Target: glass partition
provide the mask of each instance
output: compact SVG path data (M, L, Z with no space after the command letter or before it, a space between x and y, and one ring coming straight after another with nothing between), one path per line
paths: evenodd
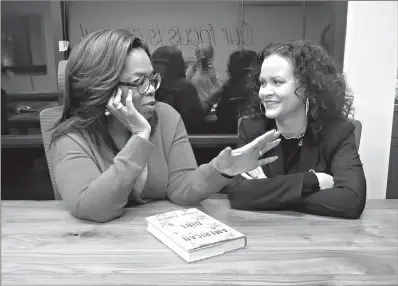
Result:
M300 39L308 39L321 44L334 56L339 66L343 66L346 8L347 4L333 1L223 1L212 2L192 1L186 2L168 1L156 2L72 1L68 3L69 32L70 44L72 48L86 33L103 28L124 28L129 30L148 44L151 52L163 46L171 46L181 50L187 72L187 80L194 85L203 110L201 114L193 116L194 103L182 106L174 106L182 116L189 134L237 134L238 116L247 103L247 96L236 83L239 79L234 78L229 81L229 69L247 70L248 61L253 61L250 51L259 52L269 43ZM199 75L208 72L208 64L216 80L212 82L212 89L204 90L200 83L205 80L196 74L191 75L189 67L197 67ZM202 44L212 45L214 52L213 58L202 62L196 58L195 51ZM236 52L231 59L235 64L230 65L230 56ZM162 101L161 92L158 92L158 100ZM246 72L241 72L241 77L245 76ZM193 121L197 126L191 127Z

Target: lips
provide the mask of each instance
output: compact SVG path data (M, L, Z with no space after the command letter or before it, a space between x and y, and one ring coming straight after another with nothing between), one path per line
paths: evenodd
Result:
M156 102L155 100L151 100L151 101L144 103L143 106L154 106Z
M265 102L266 106L273 106L278 104L281 102L275 101L267 101Z

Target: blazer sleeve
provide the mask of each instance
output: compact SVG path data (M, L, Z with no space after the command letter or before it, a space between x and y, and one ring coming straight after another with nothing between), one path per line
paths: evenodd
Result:
M55 141L52 147L52 153L54 160L54 174L57 187L68 210L75 216L82 219L100 222L106 222L114 219L122 215L124 207L128 201L128 197L132 190L136 180L144 168L148 160L153 147L152 143L138 136L132 136L124 147L115 157L113 163L103 174L96 163L94 158L88 152L88 145L83 138L66 135Z
M364 209L366 201L366 181L361 161L356 146L354 133L352 131L341 143L334 154L331 161L331 174L334 180L334 187L329 189L324 189L303 198L300 204L296 209L298 211L314 214L327 216L340 217L350 219L356 219L360 217Z
M232 180L225 177L218 173L214 168L212 162L198 166L193 153L183 121L180 119L178 124L167 160L169 172L169 178L167 198L171 201L180 205L195 205L207 198L212 194L218 192Z

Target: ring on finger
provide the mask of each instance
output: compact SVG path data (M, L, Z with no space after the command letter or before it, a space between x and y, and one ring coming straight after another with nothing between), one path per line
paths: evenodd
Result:
M120 110L123 106L123 104L119 102L117 106L116 105L116 110Z

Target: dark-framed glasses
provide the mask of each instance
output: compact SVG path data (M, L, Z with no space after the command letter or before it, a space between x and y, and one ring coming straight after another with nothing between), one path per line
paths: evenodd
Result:
M148 91L151 85L153 86L156 91L160 86L161 81L161 77L160 74L156 73L154 75L150 77L146 76L146 75L140 78L137 82L133 83L121 81L120 80L118 84L130 87L136 88L140 94L146 94Z

